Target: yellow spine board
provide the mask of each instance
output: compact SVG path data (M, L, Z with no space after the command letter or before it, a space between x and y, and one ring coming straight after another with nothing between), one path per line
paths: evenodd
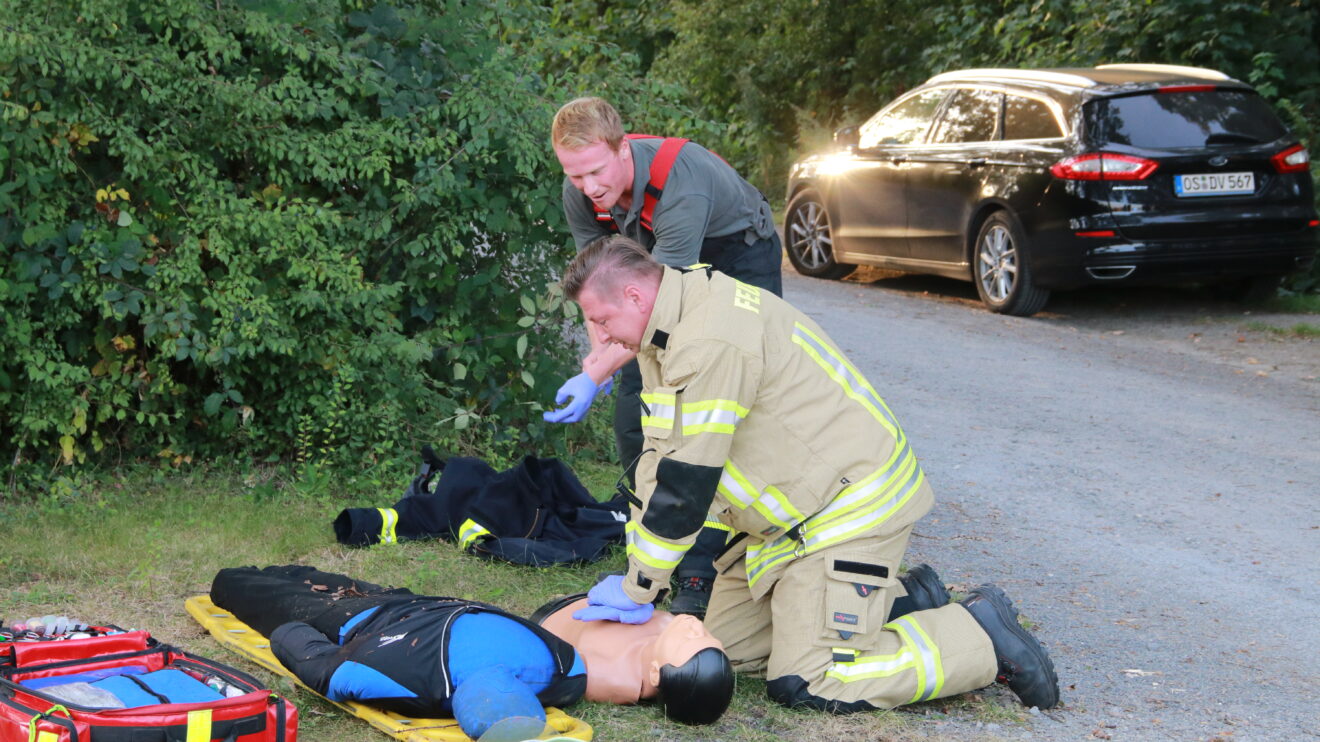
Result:
M315 693L279 662L270 650L268 640L227 611L214 605L207 595L188 598L185 604L187 612L224 646L274 673L289 678L310 692ZM335 702L326 700L363 720L377 729L404 742L471 742L453 719L420 719L407 717L354 702ZM555 738L564 737L587 741L592 739L593 731L590 725L553 707L546 707L547 723Z

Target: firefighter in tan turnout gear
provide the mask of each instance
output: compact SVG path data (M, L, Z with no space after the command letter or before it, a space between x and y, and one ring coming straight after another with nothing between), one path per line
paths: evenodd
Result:
M657 264L640 245L617 235L591 243L570 265L561 283L602 338L637 351L643 378L645 452L638 467L636 497L627 530L628 574L603 580L588 597L621 622L645 614L700 530L709 510L733 530L722 557L705 622L740 672L765 673L769 695L782 704L842 712L884 708L963 693L1000 679L1028 706L1053 707L1058 701L1057 677L1043 647L1019 623L1011 601L992 584L976 588L964 600L885 621L894 600L905 594L897 575L914 523L932 508L933 496L907 438L883 400L815 322L776 296L702 266L680 271Z

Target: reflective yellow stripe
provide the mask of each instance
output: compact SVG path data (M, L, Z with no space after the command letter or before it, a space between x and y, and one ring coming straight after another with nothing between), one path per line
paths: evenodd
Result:
M641 418L642 427L656 428L667 433L672 431L676 411L675 407L676 403L675 395L669 394L663 394L641 393L641 399L645 406Z
M626 535L626 552L629 557L635 557L644 564L660 570L675 570L686 553L691 545L679 545L667 542L652 534L635 522L630 520L625 527Z
M792 341L803 348L830 377L842 387L846 395L858 402L897 439L901 437L901 432L891 411L862 375L845 359L802 324L796 323Z
M188 712L187 716L186 737L185 742L212 742L212 709L200 709Z
M768 521L783 529L788 530L804 519L804 515L793 506L782 492L773 487L767 487L765 491L758 491L741 471L730 461L726 461L717 491L725 496L728 501L740 509L745 509L750 506L759 513Z
M844 489L821 511L802 522L799 531L800 542L784 536L768 544L749 545L747 555L749 585L753 585L776 565L794 557L795 553L807 554L855 537L881 525L907 504L924 482L924 474L904 438L885 464L870 475Z
M883 489L878 490L863 507L858 508L845 519L838 519L833 523L822 523L814 516L806 521L800 535L806 551L814 551L840 542L864 532L875 528L886 521L908 503L924 481L924 475L912 457L910 465L900 472L898 477Z
M891 676L915 666L915 658L912 652L905 648L893 654L887 655L857 656L855 650L834 650L836 655L851 654L855 656L852 660L836 661L825 675L845 683L866 679Z
M734 400L713 399L693 402L685 402L682 406L682 433L686 436L706 432L732 434L737 426L748 413L748 409L740 405Z
M380 543L388 544L397 543L397 538L396 530L398 519L398 514L396 510L392 508L377 508L381 515L382 521L379 539Z
M749 586L754 586L762 576L770 572L773 567L794 557L798 543L786 536L782 536L768 545L763 541L754 541L748 545L746 555L746 562Z
M704 528L726 531L731 533L733 529L729 526L718 520L713 519L708 516L703 525Z
M35 742L58 742L59 735L55 733L47 731L41 731L35 735ZM30 733L29 742L33 742L34 738Z
M917 465L916 458L906 440L898 441L888 460L872 473L847 487L820 511L812 516L812 526L819 529L831 521L839 519L860 509L907 483L916 473Z
M717 492L724 495L731 504L740 509L745 509L751 505L760 494L756 489L737 468L731 461L726 461L717 488Z
M461 526L459 532L460 545L462 549L466 550L476 543L476 541L484 537L492 535L488 529L469 518Z
M910 614L886 624L884 628L897 632L915 657L915 667L917 676L916 691L911 702L925 701L936 697L942 688L944 677L939 649L917 622Z
M755 509L763 515L769 521L786 529L792 528L796 524L803 520L804 516L791 504L781 491L768 485L754 505Z

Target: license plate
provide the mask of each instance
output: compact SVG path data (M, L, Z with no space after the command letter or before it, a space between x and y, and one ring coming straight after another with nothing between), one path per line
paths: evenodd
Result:
M1178 197L1186 197L1252 194L1255 190L1254 172L1238 172L1236 173L1215 173L1180 175L1174 177L1175 192Z

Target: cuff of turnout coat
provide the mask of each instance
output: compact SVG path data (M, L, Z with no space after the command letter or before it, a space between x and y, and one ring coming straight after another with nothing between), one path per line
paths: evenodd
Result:
M381 528L383 520L381 512L375 508L352 508L343 510L336 518L333 525L337 541L342 544L356 546L363 546L378 543L381 539Z

